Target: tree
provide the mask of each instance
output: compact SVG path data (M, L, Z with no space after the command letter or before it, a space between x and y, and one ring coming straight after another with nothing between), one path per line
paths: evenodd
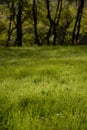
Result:
M50 1L48 0L46 0L46 4L47 12L47 17L49 21L50 25L49 24L49 29L46 37L47 41L47 44L50 45L50 38L52 29L53 23L53 21L51 17L50 10Z
M51 44L56 45L57 33L57 29L59 25L60 18L62 10L62 0L58 0L57 3L56 12L53 19L52 18L50 10L50 1L48 0L46 0L47 13L47 17L49 21L50 24L49 29L47 35L47 41L49 46L50 42L50 36L53 35L53 43Z
M13 31L16 30L16 35L15 46L22 46L22 16L23 2L22 0L15 0L17 1L13 0L10 0L8 4L7 3L10 14L9 21L8 35L7 42L6 46L9 46L9 42L10 42Z
M81 21L83 13L84 5L84 0L80 0L76 1L78 2L78 7L76 19L73 31L72 38L72 44L79 42L78 41L80 31Z
M22 14L23 2L24 1L20 0L18 2L18 12L16 16L16 23L17 21L16 26L17 34L16 32L17 37L15 43L15 45L20 46L22 46Z
M57 28L59 27L59 23L61 16L62 9L63 1L62 0L58 0L57 9L56 10L56 14L54 19L54 23L53 27L54 25L53 30L54 37L53 41L53 45L56 45L57 33Z
M12 33L15 28L15 27L12 26L13 23L14 25L15 15L16 15L15 12L15 5L14 7L15 1L13 0L11 2L10 0L7 4L10 11L9 23L8 34L7 42L6 46L9 46L9 41L10 43Z
M32 9L33 14L34 26L34 30L35 40L35 44L39 45L40 46L41 46L41 42L40 42L37 30L37 1L35 0L33 0L33 4Z
M75 4L77 0L66 0L67 1L61 0L54 0L56 1L50 0L43 0L45 1L39 0L29 0L31 1L25 0L3 0L5 1L1 3L2 5L0 6L6 7L6 4L8 8L9 9L6 8L7 12L5 13L5 9L3 12L4 12L6 16L8 22L6 23L6 27L8 26L8 33L7 42L7 46L9 46L10 41L16 46L22 46L22 42L24 41L25 42L30 40L31 43L35 43L32 41L34 40L36 44L40 46L43 44L51 45L49 44L56 45L58 44L63 45L64 41L71 38L72 36L72 44L78 42L79 34L80 32L81 22L84 6L84 1L86 0L78 0L77 4L78 6L78 8L74 8L77 6L75 5L70 4L70 2L72 3L75 1ZM7 33L7 29L5 31L5 33ZM73 32L73 35L71 35L71 32ZM74 20L72 19L75 19L75 25L74 22ZM77 13L76 17L75 14L75 13ZM73 24L71 24L72 22L73 22ZM73 25L74 23L74 27L73 26Z

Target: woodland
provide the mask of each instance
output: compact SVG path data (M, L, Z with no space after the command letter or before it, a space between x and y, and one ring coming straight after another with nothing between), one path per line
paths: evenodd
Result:
M31 1L25 0L2 0L4 1L0 1L0 45L3 46L31 46L36 45L40 46L45 45L71 45L79 45L86 44L87 42L87 4L86 0L29 0Z

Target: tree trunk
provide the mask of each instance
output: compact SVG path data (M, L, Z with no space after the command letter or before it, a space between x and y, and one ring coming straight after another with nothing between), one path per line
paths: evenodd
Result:
M9 24L8 35L7 42L6 46L8 47L9 46L9 42L11 38L11 30L12 20L12 16L10 16L10 20Z
M57 16L55 16L53 27L53 33L54 37L53 41L53 45L56 45L57 33L57 29L59 25L60 18L62 10L62 0L58 0L57 11L56 12Z
M75 43L77 43L79 36L81 23L82 16L84 7L84 0L79 0L79 2L77 14L75 23L72 36L72 45Z
M37 5L36 0L33 0L33 5L32 9L33 13L34 24L34 28L35 40L35 44L39 45L40 47L41 45L41 43L38 36L37 27Z
M50 1L48 0L46 0L46 4L47 12L47 17L49 21L50 26L49 24L49 31L48 29L46 40L47 38L47 45L50 45L50 38L52 31L53 25L53 21L51 17L50 10Z
M17 28L17 36L16 40L15 45L20 46L22 46L22 8L23 4L22 6L22 0L19 1L18 9L18 13L16 17L17 21L16 30Z
M9 46L9 42L11 38L12 33L14 29L13 27L12 29L12 23L14 22L15 16L15 11L14 4L14 0L12 0L11 3L11 7L10 7L8 2L8 6L10 10L11 16L10 14L10 18L9 21L10 19L9 24L8 35L7 42L6 46Z

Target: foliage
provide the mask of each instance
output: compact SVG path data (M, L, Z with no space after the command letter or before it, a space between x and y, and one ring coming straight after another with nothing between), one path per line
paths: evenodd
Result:
M6 29L6 25L4 21L3 23L3 20L0 20L0 33L1 33Z
M61 15L59 22L59 23L56 28L55 32L57 32L57 43L55 44L60 44L60 38L59 34L62 36L60 37L64 37L64 44L70 40L71 40L73 28L74 27L77 10L76 2L71 0L71 1L68 2L64 1L63 2L62 10ZM33 13L32 11L33 1L23 0L22 9L22 21L23 45L26 45L27 41L29 41L29 45L35 42L34 25ZM47 12L46 1L38 0L36 1L37 11L37 32L40 42L42 42L42 45L47 44L47 40L46 37L49 31L50 23L47 17ZM7 30L9 30L10 23L9 21L11 17L12 13L12 1L8 1L10 2L4 2L7 4L4 4L4 3L0 5L0 10L1 14L0 15L2 16L2 20L0 20L0 24L4 23L4 20L8 21L4 24L6 24L6 28L5 35L7 32ZM10 42L10 46L13 45L16 39L17 34L15 33L17 32L16 29L17 21L16 17L18 12L18 0L17 0L15 1L14 2L14 7L13 12L15 12L14 20L13 20L11 25L11 29L13 29L11 36ZM50 1L50 12L53 23L55 23L54 21L56 14L58 15L57 9L58 7L58 1ZM81 24L81 35L83 35L85 34L87 29L86 28L86 22L87 24L86 17L86 4L85 4L83 16ZM50 38L50 44L52 44L54 35L53 30L52 28ZM73 21L70 23L69 24L69 26L66 26L68 21L69 22L70 22L71 19ZM7 38L7 36L5 40L6 42ZM68 41L67 37L69 37L69 39ZM3 36L0 33L1 37ZM63 35L64 32L65 33L64 36ZM65 32L64 31L65 29ZM70 42L69 43L70 45Z

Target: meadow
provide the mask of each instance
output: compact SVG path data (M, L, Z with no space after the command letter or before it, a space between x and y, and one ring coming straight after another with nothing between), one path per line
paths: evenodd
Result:
M14 47L7 48L0 48L0 130L87 130L87 46L65 46L47 47L33 47L13 48Z

